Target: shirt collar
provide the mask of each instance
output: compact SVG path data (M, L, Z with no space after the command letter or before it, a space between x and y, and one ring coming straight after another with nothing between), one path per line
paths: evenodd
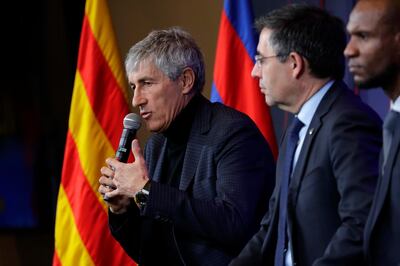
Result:
M330 89L334 82L333 80L330 80L317 92L309 99L305 102L296 116L307 128L311 122L312 119L316 110L320 103L323 97L329 89Z
M397 112L400 112L400 96L398 96L391 104L391 109Z

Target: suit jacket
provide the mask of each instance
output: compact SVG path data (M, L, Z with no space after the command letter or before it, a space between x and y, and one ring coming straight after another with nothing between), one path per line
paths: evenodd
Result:
M387 161L383 170L381 157L381 169L375 196L365 229L365 235L364 250L366 254L366 258L370 265L379 265L396 266L400 265L400 123L397 122L395 131Z
M167 140L162 133L153 135L146 144L145 157L152 183L146 207L141 213L135 205L125 215L114 215L110 213L109 219L111 231L114 236L133 259L144 265L227 265L231 259L237 255L252 235L256 232L262 217L267 208L269 198L274 187L275 163L267 143L255 125L246 115L217 103L211 103L202 96L191 127L184 159L179 189L160 183Z
M362 264L363 256L362 252L363 232L366 219L370 208L378 174L378 165L381 142L381 121L379 117L341 82L335 82L322 99L313 117L309 127L296 165L289 185L288 200L288 228L294 265L355 265ZM271 198L269 211L262 220L260 230L254 236L231 265L274 265L274 258L277 239L277 231L279 212L280 173L282 172L283 160L280 156L277 163L277 185ZM283 138L281 149L286 146L286 137Z

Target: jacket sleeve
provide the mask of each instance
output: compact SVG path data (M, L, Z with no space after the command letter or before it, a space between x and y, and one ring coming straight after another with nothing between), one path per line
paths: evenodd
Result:
M141 221L142 220L139 213L139 209L133 203L129 208L127 212L122 214L114 214L109 211L109 226L111 233L116 240L118 240L128 255L136 261L138 261L139 255L139 249L141 241L140 237Z
M253 236L240 253L235 259L231 261L230 266L264 265L268 259L273 259L273 255L269 254L265 254L270 250L264 246L268 241L265 240L272 237L275 238L277 237L270 234L276 234L270 227L275 212L274 211L276 200L275 200L278 194L278 186L276 186L270 200L269 205L269 209L264 216L261 222L259 231L253 235Z

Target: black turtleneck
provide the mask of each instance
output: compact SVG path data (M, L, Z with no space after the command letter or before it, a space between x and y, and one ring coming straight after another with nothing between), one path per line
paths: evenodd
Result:
M180 182L184 158L188 140L193 121L199 100L201 96L196 94L190 101L182 110L171 124L167 130L163 134L167 140L165 156L163 165L163 169L161 181L163 183L169 184L174 187L178 188Z

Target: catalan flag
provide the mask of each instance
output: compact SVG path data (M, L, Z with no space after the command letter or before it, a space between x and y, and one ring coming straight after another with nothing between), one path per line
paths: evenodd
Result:
M87 0L81 35L78 59L71 106L61 182L58 197L55 230L55 249L53 261L53 265L73 266L80 265L134 265L134 263L111 235L108 226L107 208L97 190L98 186L99 171L106 157L114 156L122 129L122 122L124 117L129 111L129 96L126 89L124 76L108 9L106 0Z
M246 113L256 124L268 142L276 159L277 156L277 147L272 120L269 109L259 88L258 81L251 77L251 73L254 63L254 57L256 53L257 35L253 26L253 14L251 4L251 0L225 0L220 23L214 68L214 78L211 93L211 101L217 102L221 102L242 112Z

